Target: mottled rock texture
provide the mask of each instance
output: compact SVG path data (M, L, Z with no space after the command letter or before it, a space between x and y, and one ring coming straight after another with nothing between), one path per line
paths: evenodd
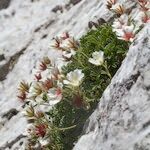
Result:
M24 144L25 138L22 134L25 129L27 124L26 120L20 112L22 104L16 98L18 84L21 80L25 80L29 81L33 79L33 75L35 71L35 67L43 56L47 55L51 57L52 59L58 55L54 50L49 48L51 39L55 36L67 30L73 34L77 38L81 37L88 29L88 22L97 20L102 17L106 20L112 20L112 14L106 9L105 4L106 0L73 0L75 1L64 0L0 0L0 80L0 150L24 150ZM106 91L100 103L99 107L92 116L90 120L85 126L87 135L82 137L76 147L77 150L100 150L100 148L108 150L120 148L128 150L127 146L134 145L135 149L142 147L148 141L148 135L149 115L148 111L149 105L148 100L149 78L148 76L149 72L145 73L144 71L149 68L148 57L148 40L147 26L140 34L139 38L131 48L122 68L118 72L111 84ZM135 7L133 5L126 3L126 7Z
M105 91L103 95L97 108L87 121L85 124L84 134L79 140L75 146L74 150L150 150L150 24L147 24L137 36L137 38L131 46L123 63L121 67L116 74L111 83Z

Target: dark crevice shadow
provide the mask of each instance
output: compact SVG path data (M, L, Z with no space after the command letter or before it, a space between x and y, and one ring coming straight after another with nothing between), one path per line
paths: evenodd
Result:
M10 4L11 0L0 0L0 10L8 8Z

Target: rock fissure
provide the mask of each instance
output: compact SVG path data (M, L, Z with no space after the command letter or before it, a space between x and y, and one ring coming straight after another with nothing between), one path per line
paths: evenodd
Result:
M5 143L7 144L1 147L0 146L0 150L5 150L7 148L11 149L13 145L23 138L27 137L25 136L21 134L22 135L17 136L15 139L8 143L9 142Z
M0 81L1 81L5 80L8 73L13 69L19 58L29 46L32 42L32 40L30 40L20 51L12 56L11 57L6 64L2 65L0 68Z

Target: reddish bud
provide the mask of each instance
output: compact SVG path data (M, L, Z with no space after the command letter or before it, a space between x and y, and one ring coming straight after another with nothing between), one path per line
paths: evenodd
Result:
M78 108L83 107L83 101L82 97L78 94L79 95L75 95L73 99L73 105L74 105Z
M25 101L26 97L26 93L25 92L21 92L20 95L16 96L22 101Z
M47 65L43 62L41 62L40 66L40 70L43 71L45 71L47 69Z
M39 118L40 118L44 117L44 113L41 111L37 111L36 113L36 117Z
M53 78L56 80L58 80L58 76L60 75L60 70L59 72L58 68L54 68L53 73Z
M125 41L130 41L130 39L134 38L135 35L131 32L129 33L125 33L123 37Z
M57 37L58 38L54 38L54 42L55 42L53 46L52 47L59 49L60 49L60 44L61 42L59 38Z
M41 73L37 73L39 74L35 74L35 77L37 81L41 80L42 78Z
M142 21L145 23L148 23L146 22L150 21L150 17L145 13L144 17L142 17Z
M35 128L35 134L40 137L44 137L46 133L47 125L43 124L40 124L35 126L36 130Z
M145 0L137 0L144 5L148 2Z
M52 79L47 79L43 84L44 88L47 90L48 90L53 87L53 83Z
M142 0L144 1L140 0L139 3L140 7L141 5L141 10L145 12L146 12L150 9L145 5L148 5L149 2Z
M64 32L62 38L61 36L62 40L64 40L70 37L68 32Z
M62 95L62 91L61 88L57 88L56 93L57 97L58 96Z

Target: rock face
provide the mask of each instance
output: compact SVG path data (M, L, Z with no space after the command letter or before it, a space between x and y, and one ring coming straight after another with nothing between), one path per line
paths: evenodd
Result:
M22 134L27 126L26 120L20 112L22 104L16 98L18 84L21 80L25 80L29 81L33 79L33 75L35 71L35 67L43 56L47 55L54 59L58 55L54 50L49 48L50 42L53 37L67 30L70 32L77 38L83 35L88 29L88 22L103 18L107 21L112 17L106 8L105 5L106 0L71 0L69 4L69 0L0 0L0 80L0 150L24 150L24 144L25 138ZM148 145L148 130L149 120L148 115L149 103L148 99L149 81L149 62L148 37L148 25L141 33L139 38L131 48L122 68L118 72L114 78L111 85L106 90L98 108L91 117L86 125L86 134L79 141L75 147L76 150L97 150L104 149L109 150L126 149L126 150L134 145L136 150L144 145ZM132 7L132 5L126 3L127 6Z
M136 36L138 37L134 43L131 46L125 60L115 76L109 86L105 91L103 95L97 108L91 116L87 121L85 125L84 135L80 138L76 145L75 144L74 150L150 150L150 96L150 23Z

